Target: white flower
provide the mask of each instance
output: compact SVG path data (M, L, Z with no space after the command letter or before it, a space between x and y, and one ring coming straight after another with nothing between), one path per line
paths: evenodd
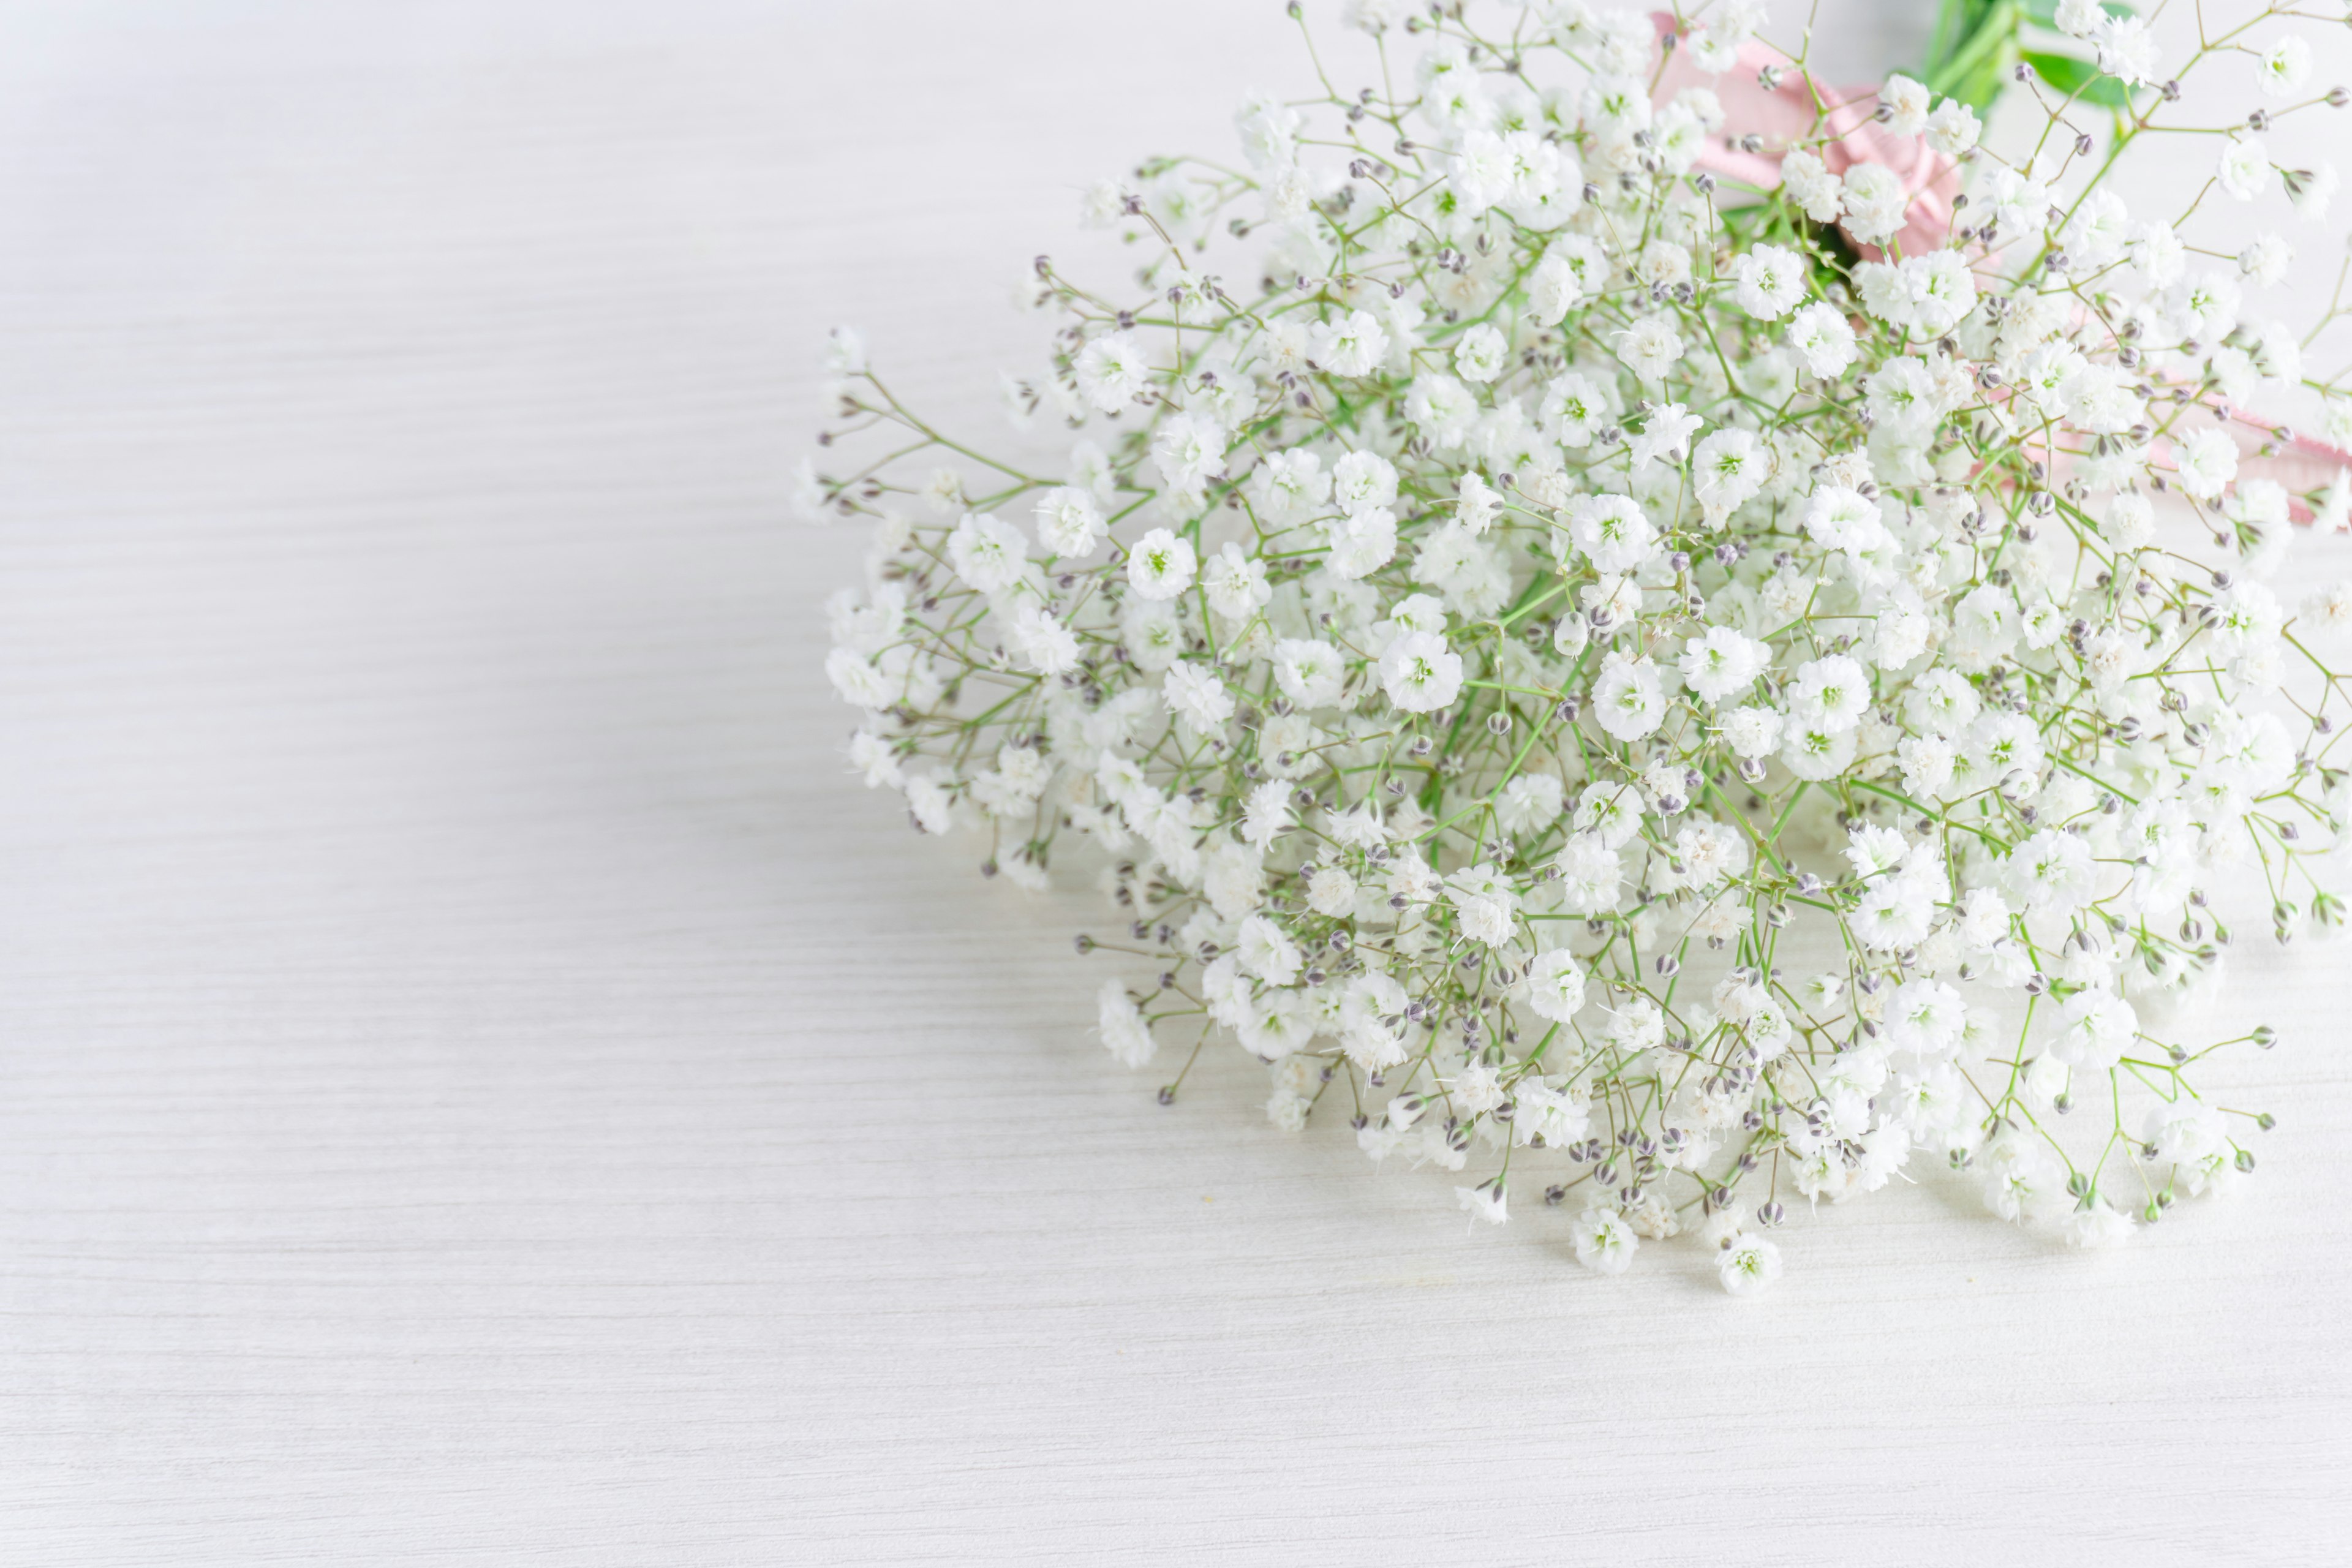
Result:
M1632 658L1620 652L1610 653L1593 689L1593 709L1596 723L1620 742L1636 741L1654 731L1664 721L1666 705L1657 665L1651 658Z
M1245 620L1268 603L1273 595L1264 562L1246 554L1237 543L1227 542L1201 572L1202 586L1213 611L1229 620Z
M1943 249L1924 257L1907 257L1901 264L1900 276L1908 293L1916 325L1928 334L1946 332L1959 323L1976 306L1978 296L1975 279L1962 253Z
M837 325L829 330L827 348L824 362L827 374L836 376L853 376L865 374L868 369L866 347L862 336L856 329L844 325Z
M1579 833L1570 836L1555 864L1560 879L1562 909L1569 913L1591 915L1612 911L1622 897L1622 860L1597 834Z
M2311 54L2308 43L2299 35L2288 34L2279 37L2258 56L2257 78L2265 95L2276 99L2291 97L2302 88L2309 74Z
M1555 326L1584 299L1584 283L1568 255L1558 251L1546 255L1535 267L1529 280L1529 318L1539 326Z
M2226 431L2208 426L2196 430L2175 444L2174 454L2178 483L2186 493L2203 500L2217 500L2238 471L2238 448Z
M1287 986L1296 981L1303 965L1298 946L1267 916L1253 913L1242 921L1236 940L1236 958L1241 969L1274 986Z
M1875 548L1885 533L1878 503L1843 485L1826 484L1817 488L1807 505L1803 524L1807 535L1825 549L1863 552Z
M1771 468L1769 453L1751 430L1727 427L1710 433L1697 443L1691 463L1694 491L1709 526L1720 526L1729 513L1761 491Z
M1497 820L1511 833L1526 833L1558 819L1564 809L1564 787L1558 776L1548 773L1525 773L1515 778L1505 787L1496 805Z
M2229 1142L2226 1121L2219 1111L2197 1100L2185 1098L2150 1106L2143 1124L2142 1138L2150 1159L2162 1163L2189 1164L2225 1146Z
M1823 724L1804 724L1791 718L1784 729L1780 755L1784 765L1798 777L1811 782L1825 781L1842 772L1852 761L1858 744L1854 729L1833 730Z
M1789 689L1789 710L1793 720L1801 726L1816 726L1833 733L1843 732L1858 724L1870 701L1871 689L1867 677L1857 661L1843 654L1808 661L1800 667Z
M1146 600L1172 600L1190 587L1195 575L1196 557L1192 545L1167 528L1155 528L1141 535L1127 556L1127 577L1135 594Z
M1688 440L1703 422L1698 416L1690 414L1680 403L1668 403L1655 409L1645 420L1643 430L1636 434L1631 445L1631 468L1637 474L1657 459L1666 459L1679 466L1686 459Z
M1718 1277L1726 1291L1739 1297L1759 1293L1780 1277L1782 1267L1778 1247L1769 1241L1742 1230L1726 1237L1717 1260Z
M1898 73L1887 77L1878 94L1879 104L1891 111L1891 119L1886 122L1888 133L1898 136L1916 136L1926 129L1928 121L1930 96L1927 88L1917 81Z
M1957 991L1941 982L1923 979L1907 982L1896 988L1887 1008L1886 1037L1894 1047L1925 1056L1943 1054L1957 1043L1966 1021L1967 1009Z
M1778 320L1790 311L1805 294L1806 270L1802 259L1786 247L1764 243L1739 256L1733 265L1737 286L1736 297L1740 308L1758 320Z
M1455 1187L1454 1192L1459 1205L1475 1219L1496 1225L1504 1224L1507 1218L1507 1192L1499 1177L1476 1187Z
M1980 134L1980 124L1973 110L1955 100L1947 99L1937 107L1929 120L1926 136L1928 145L1937 153L1955 157L1975 146Z
M2208 271L2177 285L2167 296L2168 307L2185 331L2210 338L2221 338L2235 326L2242 296L2234 279L2219 272Z
M1025 665L1045 676L1058 676L1076 668L1079 647L1075 633L1041 605L1027 605L1013 614L1009 637Z
M1569 531L1571 541L1598 571L1607 574L1622 574L1641 565L1655 552L1659 536L1639 505L1629 497L1611 495L1580 497L1570 510Z
M1081 227L1098 230L1112 227L1126 212L1129 194L1116 180L1094 181L1081 195L1079 219Z
M1213 422L1190 412L1178 412L1166 416L1152 442L1153 461L1168 485L1181 494L1197 500L1209 479L1222 475L1225 468L1223 432Z
M1073 444L1069 459L1070 485L1098 502L1108 500L1116 489L1116 472L1108 456L1099 446L1090 440L1080 440Z
M1331 529L1332 548L1329 562L1332 570L1347 579L1360 579L1393 560L1397 546L1397 519L1386 507L1373 505L1352 512Z
M1246 797L1241 837L1261 856L1283 832L1294 824L1288 784L1279 779L1261 783ZM1258 867L1254 861L1247 866L1245 886L1232 902L1243 908L1256 903L1263 893ZM1218 899L1204 884L1220 913L1227 913L1227 900Z
M1754 759L1769 755L1779 747L1782 724L1781 716L1774 710L1759 706L1747 706L1723 716L1718 728L1726 742L1739 757Z
M1393 641L1381 658L1380 670L1383 687L1393 705L1406 712L1427 712L1447 706L1458 694L1463 676L1462 658L1449 650L1444 637L1428 632L1410 632Z
M2147 544L2153 533L2153 508L2147 498L2135 491L2117 493L2108 503L2101 521L2101 534L2120 551L2137 550Z
M2005 860L2005 881L2009 893L2027 908L2065 916L2090 900L2094 893L2096 870L2091 847L2081 836L2046 827L2025 840Z
M1097 409L1106 413L1118 412L1145 388L1150 368L1143 352L1130 332L1116 331L1091 340L1075 359L1073 368L1080 393Z
M2294 257L2292 247L2276 233L2265 232L2255 236L2238 255L2240 270L2261 287L2272 287L2282 279Z
M2022 239L2041 234L2048 224L2052 208L2051 192L2048 185L2026 172L2009 167L1997 170L1987 182L1982 199L1990 206L2000 235Z
M1285 694L1303 709L1328 707L1340 701L1346 675L1345 658L1332 645L1314 639L1286 638L1276 643L1274 651L1275 678Z
M1484 481L1476 472L1464 472L1456 483L1457 494L1456 515L1463 528L1474 537L1484 532L1496 521L1503 506L1503 498Z
M2104 1198L2095 1196L2067 1215L2066 1235L2070 1244L2085 1249L2118 1246L2131 1237L2133 1227L2129 1218L2108 1205Z
M1038 536L1055 556L1080 561L1095 554L1108 534L1101 510L1089 491L1070 487L1057 487L1043 492L1034 508Z
M1219 729L1232 716L1236 704L1219 676L1203 665L1181 660L1171 667L1164 675L1163 694L1170 711L1179 716L1196 733L1206 735Z
M1612 345L1628 369L1637 377L1645 381L1660 381L1683 357L1685 346L1669 317L1652 315L1638 319L1629 329L1613 334Z
M2137 16L2115 16L2111 14L2102 18L2094 35L2096 43L2099 69L2131 87L2151 86L2155 76L2155 42L2144 20Z
M1336 866L1325 866L1317 868L1307 880L1307 900L1309 907L1317 913L1330 918L1344 918L1353 914L1358 892L1357 882L1342 868Z
M1391 507L1398 498L1397 470L1386 458L1370 451L1352 451L1340 458L1333 468L1331 480L1332 500L1343 512L1353 514L1373 508Z
M1319 458L1313 451L1293 450L1270 454L1251 474L1247 488L1253 503L1265 521L1276 527L1306 520L1321 509L1330 497L1331 476L1323 470Z
M1172 605L1132 595L1121 613L1121 639L1130 660L1144 673L1164 671L1183 650L1183 629Z
M1510 347L1500 331L1490 325L1481 323L1471 328L1457 341L1454 351L1454 364L1463 380L1475 384L1491 383L1507 364Z
M2305 600L2300 611L2303 634L2332 647L2341 647L2352 638L2352 579L2345 579ZM2344 470L2339 470L2340 484Z
M2186 262L2186 247L2169 224L2137 224L2127 246L2128 256L2151 287L2167 289L2179 281Z
M1329 374L1348 377L1369 376L1388 353L1389 338L1377 318L1364 310L1356 310L1316 325L1310 334L1310 356L1313 362Z
M1853 361L1856 344L1853 331L1843 315L1825 303L1815 302L1801 309L1792 320L1786 342L1802 357L1814 374L1827 378L1838 377Z
M966 513L946 541L950 567L966 585L983 595L997 594L1019 579L1025 563L1026 541L1016 527L988 514Z
M2103 1072L2116 1064L2137 1036L2137 1019L2134 1009L2119 996L2103 989L2086 989L2067 999L2059 1014L2059 1032L2050 1046L2050 1054L2059 1061L2081 1069Z
M1784 188L1788 195L1815 223L1832 223L1840 216L1844 198L1844 188L1837 176L1829 173L1820 159L1809 151L1799 149L1789 152L1782 160L1781 170Z
M1458 449L1468 440L1480 412L1476 398L1462 382L1451 376L1430 373L1417 376L1406 399L1406 417L1418 426L1435 447L1445 450Z
M1747 691L1769 660L1769 648L1729 626L1711 626L1703 637L1685 645L1679 665L1684 679L1702 700L1715 704Z
M2307 222L2316 223L2325 221L2340 182L2338 172L2332 163L2321 162L2309 171L2295 171L2285 181L2291 204L2299 217Z
M1565 949L1554 949L1536 956L1528 973L1528 1005L1538 1016L1557 1022L1568 1022L1582 1006L1586 993L1586 978L1575 957Z
M2233 135L2225 141L2216 175L2224 190L2238 200L2248 201L2263 194L2268 187L2273 169L2263 142L2252 136Z
M1591 1271L1606 1275L1621 1275L1629 1268L1641 1242L1637 1234L1616 1210L1598 1206L1586 1209L1570 1225L1577 1260Z
M862 728L853 733L845 750L852 767L868 788L883 786L902 787L905 780L896 752L885 737Z
M1843 226L1853 238L1864 243L1874 243L1891 238L1903 226L1909 197L1900 176L1883 163L1861 163L1849 167L1843 177L1843 198L1845 214Z
M1131 1068L1146 1065L1156 1052L1157 1041L1140 1012L1118 981L1111 980L1104 982L1097 995L1098 1011L1097 1033L1116 1060Z
M1303 116L1265 93L1251 96L1234 114L1234 125L1243 141L1245 155L1255 170L1266 171L1286 165L1296 159L1297 140L1304 124Z

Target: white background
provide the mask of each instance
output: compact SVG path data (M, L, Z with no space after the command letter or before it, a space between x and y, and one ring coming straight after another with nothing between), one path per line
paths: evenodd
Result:
M1623 1280L1586 1277L1541 1207L1472 1236L1441 1174L1368 1167L1340 1125L1286 1138L1259 1116L1263 1075L1218 1047L1169 1110L1089 1040L1093 899L1023 900L842 774L817 607L860 543L788 521L788 471L814 428L815 354L832 320L857 321L898 386L991 442L996 371L1035 364L1043 329L1004 301L1033 253L1069 252L1076 188L1157 149L1224 150L1241 91L1307 86L1276 3L25 5L0 14L0 1562L17 1563L1042 1562L2342 1562L2352 1476L2346 1157L2352 1145L2341 956L2245 941L2215 1034L2269 1018L2285 1042L2233 1067L2240 1103L2281 1113L2259 1180L2104 1256L2072 1254L1987 1220L1940 1180L1792 1224L1787 1279L1760 1300L1725 1298L1696 1248L1657 1247ZM1910 16L1831 7L1832 79L1909 54ZM2352 119L2309 116L2281 145L2338 143ZM2336 253L2305 229L2304 306Z

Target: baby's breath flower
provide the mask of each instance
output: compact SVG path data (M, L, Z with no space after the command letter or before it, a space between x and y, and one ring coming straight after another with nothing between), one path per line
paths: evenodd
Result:
M1546 4L1527 18L1354 0L1345 19L1412 56L1369 96L1244 100L1236 157L1154 160L1085 193L1081 218L1139 245L1139 288L1094 290L1037 262L1022 298L1059 316L1045 363L1003 381L1028 429L1068 428L1066 455L994 461L896 400L849 329L826 342L830 437L792 487L805 516L872 523L863 578L827 601L826 680L858 714L844 763L928 834L986 837L974 858L1024 889L1094 874L1115 921L1097 960L1150 965L1100 983L1095 1030L1118 1061L1150 1062L1163 1034L1266 1078L1273 1129L1349 1116L1364 1155L1464 1173L1456 1199L1478 1221L1561 1226L1588 1269L1621 1273L1644 1243L1699 1236L1736 1295L1770 1283L1791 1207L1948 1173L2000 1217L2089 1247L2242 1174L2249 1122L2200 1099L2203 1047L2170 1040L2169 999L2216 984L2229 942L2224 872L2263 873L2279 941L2338 930L2345 906L2326 880L2352 793L2340 756L2352 585L2284 584L2294 519L2352 526L2352 397L2305 367L2303 330L2259 307L2294 261L2273 203L2323 222L2336 172L2273 163L2259 113L2139 92L2103 156L2025 105L2029 134L1895 75L1859 130L1788 128L1771 86L1733 68L1767 23L1757 0L1717 0L1674 45L1710 85L1660 69L1659 33L1639 12ZM2141 18L2062 0L2049 16L2127 89L2184 81L2216 47L2248 52L2270 101L2305 101L2311 52L2284 13L2168 59ZM2199 145L2224 200L2127 205L2107 170ZM875 425L896 444L828 466Z

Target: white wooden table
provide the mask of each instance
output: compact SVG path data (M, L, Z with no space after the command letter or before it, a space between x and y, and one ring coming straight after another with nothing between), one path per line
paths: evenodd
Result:
M1723 1297L1696 1250L1660 1249L1619 1282L1583 1276L1544 1213L1472 1236L1439 1175L1369 1169L1337 1127L1286 1138L1261 1119L1262 1075L1219 1051L1168 1110L1088 1040L1092 898L1030 900L982 881L840 773L817 605L859 545L786 521L826 324L856 320L904 386L990 433L995 370L1032 363L1038 328L1003 301L1034 251L1067 248L1076 188L1154 149L1219 146L1241 90L1299 80L1279 5L269 3L13 5L0 16L0 1563L1447 1562L2341 1562L2352 1531L2352 1244L2343 1174L2352 1136L2343 956L2244 947L2229 1006L2262 1009L2286 1042L2240 1070L2283 1121L2248 1192L2088 1258L1991 1224L1933 1182L1791 1226L1789 1277L1756 1302Z

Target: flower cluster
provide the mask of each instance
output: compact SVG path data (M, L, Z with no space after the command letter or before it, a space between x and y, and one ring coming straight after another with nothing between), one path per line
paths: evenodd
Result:
M1243 105L1238 164L1169 158L1087 194L1085 221L1121 231L1148 256L1133 297L1101 294L1038 258L1027 295L1058 320L1049 367L1005 386L1015 416L1072 430L1066 462L1042 475L955 442L898 402L848 330L835 334L825 448L872 431L872 460L802 478L811 511L871 522L866 583L835 597L829 679L863 716L848 756L927 833L983 832L989 872L1030 888L1087 852L1123 930L1078 944L1145 960L1100 985L1099 1037L1131 1068L1226 1037L1269 1071L1271 1121L1347 1118L1364 1154L1457 1171L1467 1213L1497 1224L1529 1193L1559 1209L1582 1263L1618 1273L1647 1241L1696 1232L1735 1293L1769 1282L1789 1202L1846 1199L1931 1166L1975 1186L1998 1215L2103 1245L2252 1169L2252 1115L2214 1106L2191 1080L2216 1047L2154 1034L2169 1000L2213 983L2231 934L2208 892L2261 871L2277 940L2341 925L2346 906L2317 877L2345 837L2348 773L2333 756L2352 584L2291 604L2272 583L2299 520L2346 526L2352 408L2258 302L2291 254L2273 218L2322 219L2336 172L2273 165L2261 132L2345 100L2307 87L2308 47L2267 11L2160 71L2146 25L2124 7L2061 0L2116 108L2025 79L2042 129L2009 156L1979 144L1976 113L1906 79L1834 94L1764 41L1757 0L1654 17L1565 0L1507 10L1348 0L1345 22L1418 58L1374 87ZM2230 55L2253 55L2266 99L2228 130L2164 137L2167 157L2203 147L2177 212L2127 213L2107 174L2179 120L2185 82ZM2323 442L2246 411L2292 399Z

